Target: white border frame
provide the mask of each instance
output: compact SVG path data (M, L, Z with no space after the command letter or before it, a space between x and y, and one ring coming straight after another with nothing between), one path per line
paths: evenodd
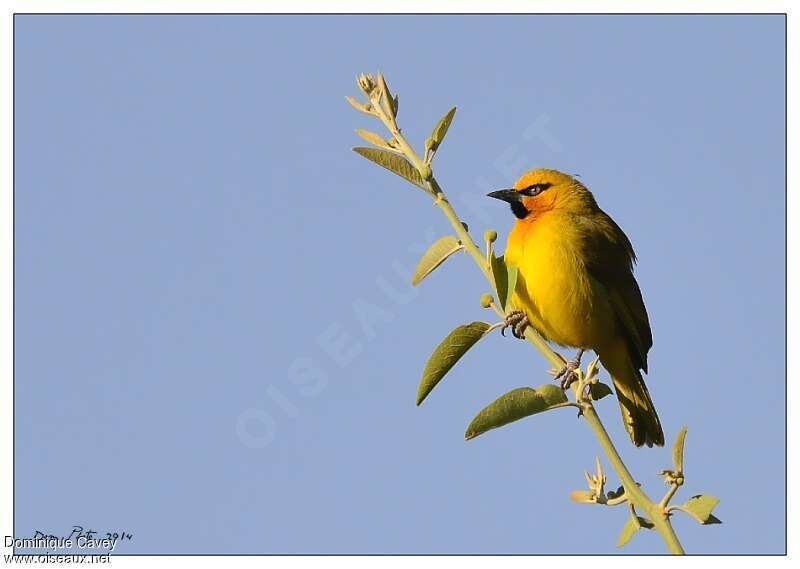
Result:
M13 13L24 13L297 13L447 13L454 11L464 13L787 13L787 260L786 273L787 291L798 291L798 268L794 258L798 238L797 213L798 209L797 162L789 158L799 156L797 143L798 66L799 44L797 34L798 14L789 1L713 1L661 0L648 2L575 0L526 2L521 0L484 1L458 5L441 0L372 0L341 0L334 5L328 0L302 0L281 6L258 0L170 0L157 2L135 1L80 0L67 2L30 0L5 2L0 17L0 107L2 131L0 138L0 174L2 181L0 196L0 378L0 534L11 535L13 524L13 279L13 83L12 64L13 42ZM388 557L357 556L301 557L136 556L112 557L111 564L127 567L142 565L208 567L223 565L263 567L265 563L282 567L304 567L310 565L345 565L352 568L373 567L376 563L385 567L406 567L409 563L484 569L487 563L529 569L531 562L562 566L582 561L570 556L542 557L533 561L525 556L485 558L481 556L449 557ZM787 369L787 442L787 481L800 479L797 453L791 446L797 442L798 422L794 415L800 394L797 378ZM783 563L796 555L797 514L800 497L796 484L789 483L787 493L788 557L763 557L758 563ZM787 356L798 352L797 314L798 295L787 294ZM591 564L620 566L643 562L638 556L608 556L592 559ZM724 563L735 565L753 563L748 556L725 558ZM666 557L649 557L648 565L658 566L672 561ZM693 557L682 562L692 564L709 563L704 557ZM11 549L2 548L4 555Z

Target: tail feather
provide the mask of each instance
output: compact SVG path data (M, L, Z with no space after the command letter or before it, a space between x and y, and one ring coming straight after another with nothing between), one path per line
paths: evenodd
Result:
M634 367L625 347L621 346L608 353L600 353L601 361L611 375L619 403L624 425L631 439L635 446L647 445L648 447L664 445L664 434L655 408L640 371Z

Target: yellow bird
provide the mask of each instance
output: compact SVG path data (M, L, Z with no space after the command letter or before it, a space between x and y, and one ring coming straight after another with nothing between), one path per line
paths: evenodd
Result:
M504 259L518 267L518 278L512 301L517 309L506 321L517 337L521 337L525 327L530 324L545 338L557 344L579 348L577 356L559 373L565 378L561 386L567 387L585 349L591 349L597 353L603 366L610 373L620 405L624 425L635 445L664 446L663 430L640 370L647 371L647 354L652 345L649 320L639 287L633 275L633 265L636 259L631 243L621 229L597 204L592 194L581 182L566 174L550 169L536 169L523 174L512 188L493 192L488 196L508 202L517 220L508 237Z

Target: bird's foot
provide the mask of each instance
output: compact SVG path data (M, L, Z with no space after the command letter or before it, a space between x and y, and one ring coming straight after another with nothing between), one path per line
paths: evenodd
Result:
M561 388L564 390L568 389L577 378L575 371L580 368L582 356L584 352L584 349L580 349L574 359L570 360L554 377L554 380L561 380Z
M516 310L509 313L506 317L503 325L501 329L501 335L505 336L505 330L510 327L512 328L512 333L515 338L520 339L524 338L525 329L529 324L529 319L522 311Z

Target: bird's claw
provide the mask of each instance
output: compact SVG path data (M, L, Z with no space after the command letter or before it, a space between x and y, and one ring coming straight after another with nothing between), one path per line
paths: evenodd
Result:
M525 329L529 324L529 319L522 311L516 310L509 313L504 320L504 324L501 329L501 335L505 337L505 330L511 326L513 336L518 339L524 338Z
M568 389L573 382L577 380L577 376L574 371L580 368L581 360L584 351L582 348L572 361L571 359L554 377L554 380L561 380L560 386L564 390Z
M555 381L560 379L560 386L562 390L567 390L577 379L575 372L577 368L573 368L568 364L554 377Z

